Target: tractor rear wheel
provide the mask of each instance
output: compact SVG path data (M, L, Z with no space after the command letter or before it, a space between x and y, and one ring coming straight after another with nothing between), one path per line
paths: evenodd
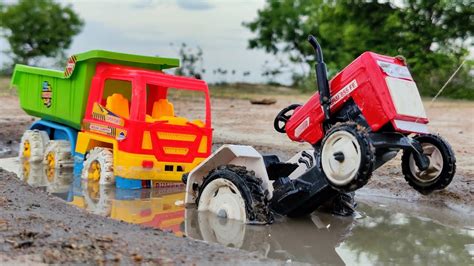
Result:
M229 165L225 165L212 170L203 180L203 182L199 189L198 197L196 201L199 211L209 211L223 218L233 219L255 224L265 224L273 222L273 216L269 208L267 197L268 191L262 187L262 180L255 176L254 171L248 171L244 166Z
M402 171L406 180L409 184L409 185L422 194L426 195L436 190L444 189L446 187L450 184L455 174L456 168L456 161L454 152L448 142L438 135L429 134L416 136L413 138L420 143L423 149L423 153L429 158L429 168L422 172L416 165L412 150L405 150L402 157Z
M326 136L323 140L319 154L319 158L320 166L330 184L337 190L343 192L349 192L354 191L364 186L370 178L373 172L375 159L374 150L365 128L355 123L348 122L346 123L339 123L334 126L328 131Z

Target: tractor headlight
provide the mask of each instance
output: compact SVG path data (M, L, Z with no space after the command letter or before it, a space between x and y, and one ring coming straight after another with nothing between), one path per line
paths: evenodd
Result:
M407 67L378 60L377 63L388 76L396 78L401 78L413 80L411 75Z

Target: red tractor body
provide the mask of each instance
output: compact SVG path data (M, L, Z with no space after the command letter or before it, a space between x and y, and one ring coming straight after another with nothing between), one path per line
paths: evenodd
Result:
M430 134L426 125L428 121L418 89L402 56L391 57L366 51L329 81L321 47L314 36L309 36L308 40L315 50L315 69L318 92L303 105L293 104L281 110L274 120L274 128L278 132L287 134L291 140L310 143L314 146L317 165L330 184L339 191L355 191L367 183L373 171L377 169L393 158L402 150L402 171L406 179L412 187L425 194L444 188L451 182L455 172L455 156L449 144L437 134Z
M360 110L372 132L377 132L389 123L395 131L405 133L428 133L426 125L428 121L416 84L413 80L408 69L402 60L392 57L380 55L372 52L365 52L339 73L329 82L331 95L330 114L336 114L350 98ZM305 104L297 108L286 124L286 132L290 139L297 141L305 141L314 145L321 141L325 135L323 127L324 114L320 101L320 93L315 93Z

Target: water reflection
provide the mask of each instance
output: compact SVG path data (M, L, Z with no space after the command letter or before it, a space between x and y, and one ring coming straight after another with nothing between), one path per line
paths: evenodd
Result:
M292 261L338 265L345 264L335 248L349 236L354 223L353 218L343 217L336 217L326 214L313 214L310 218L300 219L293 219L279 218L273 225L267 226L246 225L238 221L223 219L206 212L198 212L193 209L186 209L185 230L187 236L211 242L216 242L229 247L241 248L267 257L281 259L285 261Z
M351 237L346 240L339 248L350 252L351 260L364 265L368 261L374 261L393 264L394 263L403 265L420 263L431 265L468 265L474 263L474 258L465 247L474 242L474 230L470 229L461 229L444 226L427 219L422 219L402 213L392 213L387 211L387 207L383 208L376 208L365 205L360 207L366 216L362 219L358 220L352 231Z
M18 173L19 178L27 183L32 186L37 187L44 187L48 193L57 194L67 193L71 186L73 179L72 172L72 168L52 169L47 167L41 163L30 163L28 160L19 164L20 169Z
M44 187L46 191L58 196L69 202L92 213L131 223L139 224L171 231L180 236L185 235L192 238L219 243L226 246L244 249L268 257L287 261L306 262L316 264L402 264L413 264L417 263L451 265L470 264L474 263L474 228L461 229L444 226L431 220L400 212L390 212L390 206L372 206L362 203L358 208L360 215L356 217L338 217L321 213L314 213L309 217L302 219L277 218L276 222L269 226L246 225L241 222L219 218L212 214L199 212L194 209L185 209L183 205L184 187L179 184L163 184L158 188L138 190L125 190L93 183L82 182L79 178L73 178L71 169L64 169L52 171L44 168L42 164L28 165L23 164L19 172L19 177L32 186Z

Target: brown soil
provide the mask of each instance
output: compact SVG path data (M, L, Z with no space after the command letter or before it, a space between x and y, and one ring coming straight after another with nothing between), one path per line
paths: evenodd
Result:
M19 104L17 98L14 96L4 96L0 97L1 101L0 110L0 158L16 156L20 139L24 131L34 120L33 118L27 115L19 108Z

